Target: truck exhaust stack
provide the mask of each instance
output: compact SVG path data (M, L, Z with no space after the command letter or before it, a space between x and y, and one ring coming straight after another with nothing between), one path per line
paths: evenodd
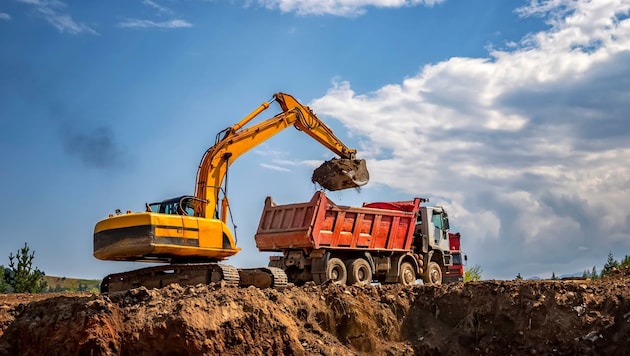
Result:
M368 183L369 179L369 173L366 166L366 161L362 159L358 160L348 159L338 159L334 158L326 162L313 171L312 182L318 184L326 190L333 191L341 190L351 188L358 188Z

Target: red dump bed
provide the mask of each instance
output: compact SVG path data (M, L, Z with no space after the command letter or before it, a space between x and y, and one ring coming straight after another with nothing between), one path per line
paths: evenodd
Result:
M420 198L406 202L386 202L366 204L362 207L339 206L326 197L323 192L318 191L309 202L283 205L275 205L269 196L266 200L255 239L259 251L281 251L287 249L318 249L387 250L408 251L411 246L416 219L416 214L419 210Z

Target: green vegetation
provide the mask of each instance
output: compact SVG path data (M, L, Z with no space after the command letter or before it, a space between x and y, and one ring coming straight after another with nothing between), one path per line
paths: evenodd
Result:
M608 275L615 269L619 269L630 266L630 255L625 255L623 259L620 262L615 259L612 251L609 251L606 262L601 272L602 273L598 273L596 268L594 265L591 271L585 270L582 276L586 278L595 279L601 278Z
M9 286L5 279L5 267L2 265L0 265L0 293L6 293L8 290Z
M78 279L62 277L50 276L45 277L47 283L49 287L45 292L89 292L98 293L100 290L100 286L101 280Z
M477 281L481 280L482 272L482 268L478 265L474 265L474 266L466 270L464 274L464 282Z
M619 268L619 262L615 260L613 255L611 251L609 251L609 252L606 263L603 268L601 274L602 277L609 275L612 272L613 268Z
M12 253L9 254L9 269L3 273L3 278L8 286L7 290L16 293L41 293L47 286L44 278L44 272L33 266L33 262L35 251L31 252L26 242L23 248L19 249L15 255Z
M19 249L16 254L10 253L8 269L4 265L0 265L0 293L34 293L57 292L80 292L84 291L99 292L100 288L100 280L95 280L77 279L61 277L46 276L44 272L33 266L33 262L35 255L35 251L31 251L26 242L23 248Z

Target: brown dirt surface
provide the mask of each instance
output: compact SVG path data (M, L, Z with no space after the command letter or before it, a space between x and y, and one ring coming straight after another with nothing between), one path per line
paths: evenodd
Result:
M88 293L44 294L37 295L11 294L0 296L0 355L308 355L630 355L630 268L598 280L539 281L487 281L431 286L404 287L392 285L362 287L329 285L317 286L312 283L283 290L226 287L220 284L183 287L174 284L156 291L140 288L109 296Z

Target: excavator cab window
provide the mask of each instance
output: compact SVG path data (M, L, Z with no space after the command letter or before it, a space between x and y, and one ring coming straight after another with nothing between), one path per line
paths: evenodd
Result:
M157 213L176 215L185 215L194 216L194 210L195 204L199 201L193 197L186 196L165 200L161 202L153 203L148 205L150 212Z
M195 212L195 206L196 200L195 200L191 197L185 197L181 199L180 200L177 207L178 211L176 212L180 215L183 215L194 216Z
M159 203L155 203L147 204L148 209L146 210L149 212L155 213L159 213L160 212L161 202L157 202Z

